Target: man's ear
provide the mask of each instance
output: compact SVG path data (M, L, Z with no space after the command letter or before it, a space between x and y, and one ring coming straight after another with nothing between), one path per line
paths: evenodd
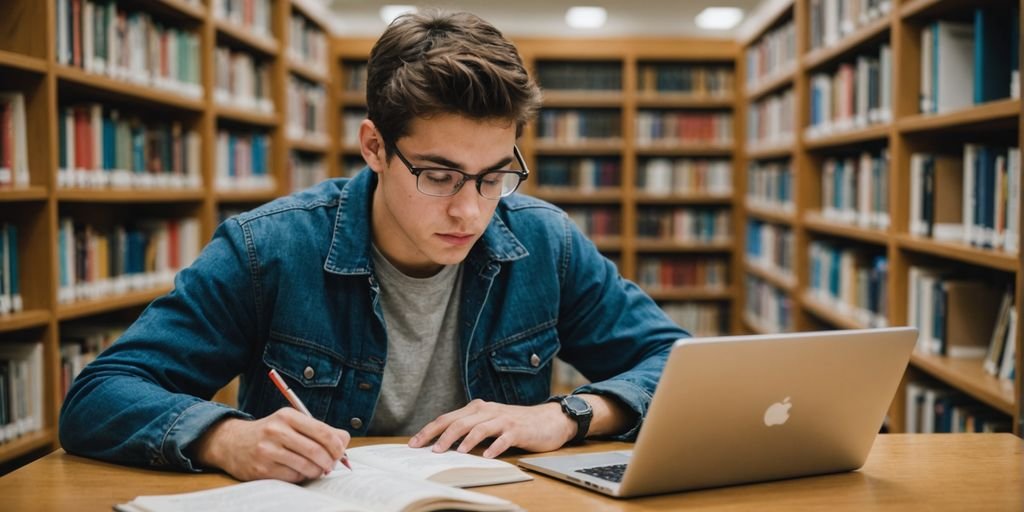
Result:
M364 159L373 171L379 173L385 168L385 154L384 143L379 132L372 121L368 119L364 119L360 124L359 131L360 150Z

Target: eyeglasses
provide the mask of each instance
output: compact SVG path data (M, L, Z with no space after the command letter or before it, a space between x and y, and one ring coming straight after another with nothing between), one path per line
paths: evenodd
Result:
M395 153L417 180L417 188L422 194L438 197L448 197L457 194L468 180L475 181L478 192L484 198L495 200L511 195L528 176L529 171L517 146L513 145L513 153L521 170L510 169L492 170L476 174L469 174L457 169L441 167L418 167L413 165L401 152L395 144L390 144Z

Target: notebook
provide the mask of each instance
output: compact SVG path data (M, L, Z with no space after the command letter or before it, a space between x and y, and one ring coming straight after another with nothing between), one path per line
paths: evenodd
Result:
M629 497L848 471L862 467L895 393L917 339L916 328L895 328L681 339L674 344L633 450L554 456L526 457L517 461L522 467L616 497Z

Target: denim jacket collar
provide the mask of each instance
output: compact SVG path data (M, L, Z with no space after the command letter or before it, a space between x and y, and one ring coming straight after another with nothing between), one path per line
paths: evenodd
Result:
M328 272L343 275L371 275L371 209L373 192L377 183L377 175L367 167L345 185L340 194L338 211L334 226L331 244L323 268ZM467 261L481 268L492 262L509 262L528 256L528 251L496 213L478 243L472 248Z

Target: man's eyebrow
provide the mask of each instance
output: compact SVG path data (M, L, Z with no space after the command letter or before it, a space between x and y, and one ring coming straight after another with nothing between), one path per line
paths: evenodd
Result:
M428 154L418 154L413 156L414 159L427 161L443 167L461 170L466 170L464 166L440 155ZM486 167L484 171L498 170L507 168L510 163L514 161L514 156L507 156L494 164Z

